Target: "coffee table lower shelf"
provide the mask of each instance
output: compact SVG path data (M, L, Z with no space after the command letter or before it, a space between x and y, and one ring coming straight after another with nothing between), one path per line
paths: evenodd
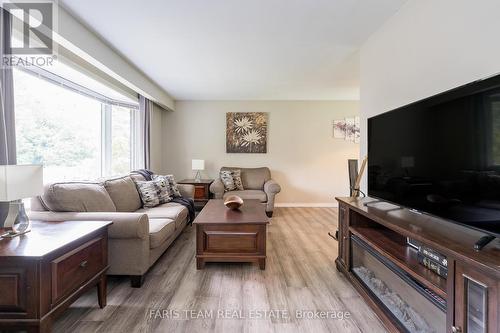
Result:
M266 262L266 255L260 256L224 256L216 255L218 256L205 255L196 256L197 264L197 269L203 269L206 262L254 262L258 264L261 270L265 270Z

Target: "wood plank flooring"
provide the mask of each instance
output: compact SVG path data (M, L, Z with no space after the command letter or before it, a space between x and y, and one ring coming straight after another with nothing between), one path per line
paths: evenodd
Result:
M108 281L108 305L103 309L99 309L95 290L86 294L70 307L54 325L54 332L104 332L108 333L151 332L302 332L385 332L383 325L348 282L335 268L334 259L337 255L337 242L330 238L326 232L336 230L337 210L332 208L278 208L268 228L266 271L261 271L256 264L207 263L205 270L195 270L195 231L193 227L188 227L147 274L145 283L141 289L132 289L126 277L111 277ZM301 318L296 311L310 315L319 314L319 311L330 311L329 316L344 314L344 319Z

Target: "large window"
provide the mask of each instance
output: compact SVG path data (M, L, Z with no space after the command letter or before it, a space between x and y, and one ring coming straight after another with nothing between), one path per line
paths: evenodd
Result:
M128 172L134 167L132 154L134 142L133 127L134 113L138 111L136 103L115 103L116 99L108 98L87 88L66 79L42 70L37 71L22 69L14 69L14 91L16 122L17 160L19 164L44 164L44 181L78 180L93 179L103 176L122 174ZM92 82L89 77L84 79L86 83ZM65 68L66 73L71 69Z

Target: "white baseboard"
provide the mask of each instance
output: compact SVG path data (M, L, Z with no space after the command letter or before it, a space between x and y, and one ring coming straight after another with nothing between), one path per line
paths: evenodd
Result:
M275 207L310 207L312 208L316 207L333 208L338 207L338 203L332 202L329 202L325 203L275 203Z

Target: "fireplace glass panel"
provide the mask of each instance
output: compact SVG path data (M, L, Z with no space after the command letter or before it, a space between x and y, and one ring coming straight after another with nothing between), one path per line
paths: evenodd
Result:
M406 281L399 275L395 273L394 268L390 268L379 259L377 253L366 244L358 238L353 236L352 240L352 271L357 277L387 309L400 324L409 332L446 332L446 313L437 306L422 294L423 292L416 289ZM403 271L398 274L405 274Z
M465 276L465 278L467 310L466 318L467 322L467 328L466 332L471 333L481 333L486 332L486 320L487 288L481 284Z

